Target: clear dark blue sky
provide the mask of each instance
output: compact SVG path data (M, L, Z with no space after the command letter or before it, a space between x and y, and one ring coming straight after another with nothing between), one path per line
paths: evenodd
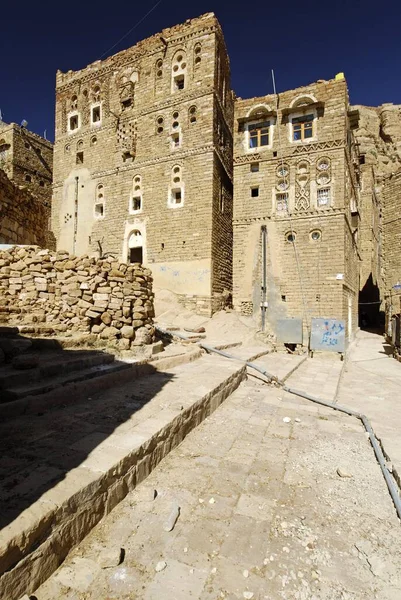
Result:
M294 88L321 79L331 79L338 71L344 71L350 88L351 102L372 105L388 102L401 103L401 0L336 0L332 2L308 2L300 0L279 0L274 3L263 0L162 0L155 10L127 37L112 50L111 54L128 47L164 28L211 11L215 12L223 28L231 61L233 90L242 98L271 93L272 88L270 72L274 67L278 91ZM42 135L46 128L49 140L54 137L54 91L56 70L77 70L96 60L144 16L158 0L120 2L109 0L66 2L55 0L8 0L3 3L0 12L0 106L5 122L19 122L25 118L29 123L28 128Z

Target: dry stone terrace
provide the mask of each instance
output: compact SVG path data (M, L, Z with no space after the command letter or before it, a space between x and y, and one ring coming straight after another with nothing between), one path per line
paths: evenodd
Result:
M127 265L111 259L99 260L85 256L77 258L62 251L54 252L33 247L14 247L9 250L0 252L0 302L2 306L1 318L3 322L42 323L53 327L59 332L85 332L100 340L106 340L118 349L126 350L135 345L150 344L154 339L153 318L154 314L151 272L139 265Z

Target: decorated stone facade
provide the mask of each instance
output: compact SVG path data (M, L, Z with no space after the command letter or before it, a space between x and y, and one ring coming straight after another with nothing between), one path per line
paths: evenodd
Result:
M103 61L98 61L77 72L57 73L56 92L56 136L54 158L54 186L52 224L59 248L78 255L87 253L131 263L140 262L151 268L156 286L176 292L185 304L200 313L209 314L220 307L231 291L232 279L232 151L233 95L231 91L229 63L221 29L213 13L201 17L163 31L131 48Z
M359 219L359 161L348 114L348 94L345 79L340 75L335 80L325 81L275 95L244 100L237 99L235 106L234 183L234 277L233 292L235 308L245 314L261 314L263 261L262 242L262 228L266 228L267 236L266 267L267 286L266 295L268 324L275 330L279 318L298 317L303 319L304 331L308 332L311 317L329 317L345 320L349 338L358 326L359 257L357 234Z

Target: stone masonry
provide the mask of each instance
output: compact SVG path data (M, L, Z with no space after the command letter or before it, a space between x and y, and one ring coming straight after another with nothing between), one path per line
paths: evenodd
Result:
M25 188L35 197L50 206L52 194L52 178L53 144L47 140L21 126L14 123L8 124L0 120L0 167L17 186Z
M0 244L32 244L39 245L43 247L54 248L55 244L54 237L49 230L50 206L45 204L43 200L34 196L26 189L21 189L8 178L5 172L0 169Z
M1 321L15 323L16 315L19 323L45 323L60 332L83 332L94 335L94 341L98 338L122 350L154 341L152 277L150 271L140 265L128 265L111 259L99 260L85 256L76 258L63 251L54 252L36 247L14 247L9 250L0 252L0 291Z
M401 277L401 263L398 259L399 240L401 235L401 222L398 217L397 208L401 194L401 179L399 175L401 171L401 106L388 103L377 107L353 106L358 113L359 122L355 133L361 162L361 215L360 244L361 256L360 311L364 313L373 324L377 321L380 309L384 310L383 302L393 294L392 287ZM395 312L399 312L399 304L398 305Z
M234 185L234 276L233 291L235 308L245 314L260 313L262 272L261 227L267 228L267 319L274 331L278 317L302 317L305 329L312 317L331 317L345 320L349 339L358 325L359 255L357 232L359 217L358 196L359 164L348 115L348 93L346 83L341 73L335 80L323 81L279 94L277 112L275 96L268 96L235 101Z
M152 269L156 287L171 289L179 295L185 304L200 313L209 315L220 307L231 291L232 273L232 147L233 95L231 91L229 62L220 25L213 14L207 14L161 32L103 61L98 61L77 72L57 73L56 88L56 136L54 156L54 188L52 212L52 227L58 241L58 247L77 255L88 253L103 256L111 255L118 261L141 262Z

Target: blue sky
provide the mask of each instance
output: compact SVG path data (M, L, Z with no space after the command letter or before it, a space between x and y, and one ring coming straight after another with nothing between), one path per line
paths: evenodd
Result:
M275 70L278 91L294 88L321 79L330 79L339 71L345 72L350 90L351 103L376 105L386 102L401 104L401 0L387 0L381 4L372 0L337 0L335 4L327 2L303 2L294 0L272 3L256 0L252 3L224 0L162 0L148 17L127 37L112 50L111 55L167 27L207 12L215 12L223 28L231 61L233 90L243 98L272 93L271 68ZM54 134L54 91L56 70L80 69L97 59L112 46L156 4L157 0L119 3L102 0L75 3L22 0L14 3L9 1L2 4L0 15L1 24L0 45L1 64L0 73L0 107L5 121L21 123L22 118L28 120L28 128L42 135L45 129L50 140Z

